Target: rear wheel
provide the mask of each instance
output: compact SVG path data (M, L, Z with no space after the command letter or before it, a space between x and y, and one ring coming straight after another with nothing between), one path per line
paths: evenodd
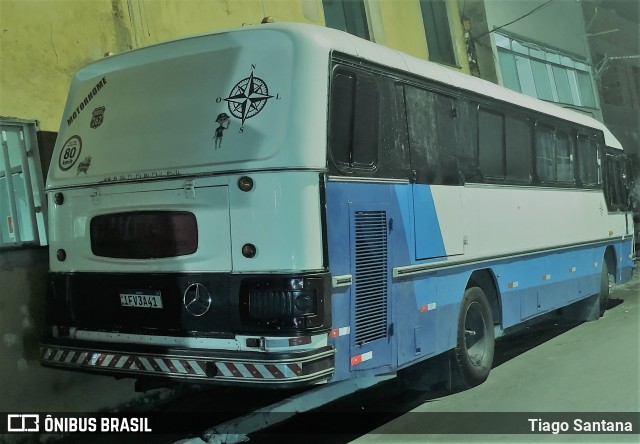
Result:
M461 306L457 335L457 345L454 351L457 369L463 386L472 387L479 385L487 379L492 366L495 342L492 312L485 294L479 287L470 287L465 291Z
M600 308L600 317L602 317L608 307L610 290L609 287L609 274L607 264L603 259L602 267L600 292L599 296Z

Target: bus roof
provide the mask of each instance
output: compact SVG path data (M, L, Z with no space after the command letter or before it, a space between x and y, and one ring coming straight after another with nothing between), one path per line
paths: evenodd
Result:
M327 163L324 148L327 130L326 115L329 55L334 51L423 77L462 90L469 91L602 131L608 146L621 149L620 144L602 123L586 115L512 91L494 84L330 28L294 23L276 23L249 26L175 40L130 51L91 63L77 72L72 81L47 181L48 188L162 177L166 175L208 174L212 172L289 167L323 169Z

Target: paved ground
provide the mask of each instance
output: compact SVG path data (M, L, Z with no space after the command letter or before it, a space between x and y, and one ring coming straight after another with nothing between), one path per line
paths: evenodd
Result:
M520 434L453 434L470 421L479 427L489 424L489 431L494 430L494 424L508 428L528 424L529 412L569 412L565 418L573 426L573 419L588 417L587 412L601 412L591 419L607 419L606 412L640 412L640 271L630 283L615 288L609 309L599 321L562 326L549 322L516 335L500 339L497 344L494 365L488 381L476 388L456 393L399 389L393 381L334 403L313 413L300 415L288 423L251 436L251 443L277 442L344 443L368 444L373 443L480 442L574 442L579 443L640 442L640 435L622 435L548 434L542 435ZM420 434L435 423L447 432Z
M448 431L456 431L466 421L485 423L495 422L509 424L515 421L527 422L528 415L519 416L512 412L566 412L578 418L578 412L640 412L640 272L636 272L632 282L616 288L612 294L611 308L598 321L562 327L549 323L518 335L502 339L497 343L494 367L487 382L476 388L452 394L434 391L399 390L394 381L339 401L311 414L300 415L287 423L250 437L252 443L288 442L323 443L354 443L495 442L640 442L640 435L501 435L420 434L431 421L445 421ZM212 412L211 418L224 419L217 409L227 410L230 404L246 406L277 393L245 393L219 389L188 392L183 399L168 404L156 399L147 399L150 405L140 409L186 412ZM109 443L113 442L160 443L177 441L177 437L121 435L117 437L106 435L93 435L91 441ZM458 414L434 417L447 412L499 412L488 416L480 414L466 416ZM76 435L62 441L66 443L85 443L88 435ZM73 407L65 404L66 410L73 411ZM202 424L204 429L213 424ZM29 402L37 404L35 397Z
M446 412L572 412L568 417L577 418L582 416L579 412L640 412L640 321L639 317L640 283L640 272L636 272L634 279L626 285L617 287L612 294L612 306L599 321L582 324L555 336L552 328L544 329L534 334L533 345L551 334L549 340L532 348L526 343L532 340L527 334L504 340L498 349L498 360L506 360L492 370L489 380L477 388L446 396L429 399L402 415L353 441L357 444L403 442L640 442L639 430L635 435L463 435L441 434L423 435L406 433L424 430L425 422L433 419L429 413ZM500 413L489 416L479 416L480 421L526 421L528 416ZM455 416L444 420L457 420Z

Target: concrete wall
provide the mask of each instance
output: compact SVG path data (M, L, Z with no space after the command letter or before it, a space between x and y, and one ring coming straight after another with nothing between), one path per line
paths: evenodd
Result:
M102 409L113 409L122 404L143 401L143 394L135 393L133 381L54 370L42 368L38 361L38 342L43 332L45 315L43 302L46 289L46 275L48 267L48 252L45 247L1 251L0 257L0 411L17 413L66 411L70 412L95 411ZM159 397L170 397L170 391L162 390L146 396ZM15 440L10 442L19 442L19 436L14 436Z

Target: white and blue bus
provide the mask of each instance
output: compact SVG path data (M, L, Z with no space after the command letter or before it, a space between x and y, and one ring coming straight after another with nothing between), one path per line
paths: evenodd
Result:
M495 336L565 307L581 307L583 319L596 319L606 309L610 281L627 282L633 270L633 231L621 145L600 121L331 29L299 24L265 24L165 43L105 58L80 70L73 79L47 181L50 224L50 269L47 313L52 332L40 345L43 366L129 377L279 387L310 385L392 373L446 352L462 380L469 387L486 380L492 364Z

